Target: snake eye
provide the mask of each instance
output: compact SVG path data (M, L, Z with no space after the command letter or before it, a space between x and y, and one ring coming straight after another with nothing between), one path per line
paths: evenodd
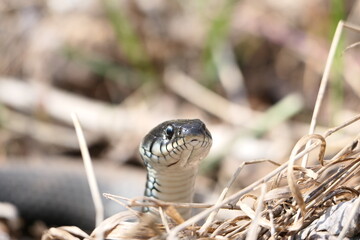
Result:
M174 134L174 127L172 125L168 125L165 130L166 136L167 139L171 139Z

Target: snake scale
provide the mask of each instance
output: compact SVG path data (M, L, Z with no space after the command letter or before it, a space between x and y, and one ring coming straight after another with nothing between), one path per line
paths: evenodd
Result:
M62 164L54 165L49 163L45 164L25 164L21 163L0 165L0 202L9 202L14 204L18 209L22 217L27 221L32 222L39 219L50 225L75 225L81 228L91 230L94 223L94 210L85 174L80 164L60 162ZM212 138L210 133L203 122L197 119L191 120L174 120L163 122L150 131L144 138L139 147L141 157L147 169L147 177L145 189L145 196L152 197L169 202L191 202L194 194L194 184L200 161L207 155L212 143ZM95 168L99 183L100 191L131 197L138 196L139 175L128 170L108 169L98 165ZM105 200L104 204L109 216L120 210L113 201ZM178 210L184 218L189 217L190 211L186 209ZM129 174L121 174L127 170Z

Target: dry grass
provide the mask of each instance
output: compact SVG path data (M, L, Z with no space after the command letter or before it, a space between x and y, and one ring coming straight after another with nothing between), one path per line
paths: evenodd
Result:
M226 193L221 195L217 204L213 205L204 204L176 203L169 203L149 198L129 199L106 194L106 197L113 199L119 198L124 201L128 207L134 207L143 206L161 209L163 222L165 229L169 229L168 238L172 239L176 236L193 236L197 238L207 237L214 238L243 238L251 231L254 240L258 236L267 239L271 237L275 239L294 235L319 217L330 207L358 196L358 190L360 186L355 179L359 171L360 159L358 142L360 137L355 138L335 156L329 159L324 158L326 150L326 141L329 136L336 133L343 128L352 124L360 119L360 115L347 122L320 135L306 135L296 144L289 160L271 173L242 190L224 199ZM185 208L206 208L206 210L179 225L179 221L174 211L165 211L170 208ZM318 164L304 168L294 163L306 154L319 150L316 159ZM221 221L215 219L216 211L221 208L225 211L242 211L234 218ZM204 225L189 226L194 222L203 218L210 214ZM138 224L142 224L142 213L137 213ZM309 140L315 140L311 146L305 149L304 148ZM261 187L261 195L257 197L256 190ZM237 170L230 182L236 179ZM131 232L127 232L127 237L132 238ZM249 205L249 199L257 203ZM120 228L115 228L117 232ZM118 226L119 222L114 224Z
M330 135L335 134L343 128L360 120L360 115L347 122L320 135L305 135L295 146L289 161L280 166L271 173L242 190L220 201L215 205L186 203L182 204L169 203L149 198L130 199L122 198L129 207L144 206L165 209L166 223L165 225L170 227L169 240L176 236L183 236L189 234L198 238L204 237L217 238L244 238L253 226L259 226L255 236L261 236L265 239L272 238L276 239L294 235L319 217L330 207L342 202L350 200L358 196L359 183L355 179L360 169L359 136L355 138L335 156L329 159L323 158L326 151L326 140ZM178 226L174 215L166 213L166 209L170 207L181 208L206 208L206 210ZM318 164L304 168L294 163L306 154L317 151L321 148L316 158ZM211 213L215 213L220 208L228 212L242 210L240 214L234 218L222 221L216 220ZM209 214L211 220L202 225L190 226L193 222L203 218ZM309 140L315 140L309 148L303 149ZM258 197L255 190L261 187L262 194ZM249 199L258 203L249 205ZM115 196L105 195L111 199ZM141 224L141 218L139 218L139 224Z
M281 239L285 237L294 236L320 216L330 207L358 197L360 185L356 178L360 170L360 155L359 136L357 136L337 154L331 158L326 158L326 144L330 135L338 133L342 129L360 120L360 115L335 128L330 129L321 135L307 135L298 141L293 150L289 160L267 175L245 188L223 199L226 193L221 195L216 205L189 203L170 203L148 198L129 199L106 194L105 196L111 199L121 199L129 208L141 206L151 207L159 210L161 217L161 224L158 219L133 210L116 215L104 221L89 238L95 237L95 233L104 232L107 238L118 239L147 239L155 236L169 239L193 237L195 239L207 238L228 239L242 239L246 237L250 239ZM176 208L204 208L205 210L184 222L178 215ZM317 164L303 168L297 163L305 154L319 152L313 160L317 160ZM216 213L220 208L226 212L236 212L238 216L224 220L215 220ZM208 220L202 225L192 223L196 222L208 215ZM311 146L304 148L310 140L314 142ZM43 237L48 240L52 230ZM237 170L230 182L234 181L238 172ZM256 190L261 188L261 193L258 197ZM68 239L64 234L64 239Z

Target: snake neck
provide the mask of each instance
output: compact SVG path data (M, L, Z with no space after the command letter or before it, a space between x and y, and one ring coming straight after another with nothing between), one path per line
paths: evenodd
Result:
M145 191L145 196L155 198L160 200L169 202L186 203L191 203L193 199L194 191L194 186L198 169L199 168L177 169L168 169L165 171L156 171L153 167L148 166L147 181ZM179 208L178 211L184 218L190 217L191 213L191 209L183 208Z

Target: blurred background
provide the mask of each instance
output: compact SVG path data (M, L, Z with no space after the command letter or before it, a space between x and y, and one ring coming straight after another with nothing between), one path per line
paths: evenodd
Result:
M1 0L0 8L0 163L19 180L34 168L44 166L49 176L57 175L49 168L60 170L71 161L69 169L82 171L81 155L70 114L76 112L84 130L94 164L109 177L115 176L116 193L129 197L141 196L146 174L138 155L138 145L144 135L154 126L165 120L180 118L199 118L206 123L213 136L214 141L210 156L202 163L198 185L199 202L214 202L240 163L263 159L270 159L279 163L286 161L293 146L299 138L307 134L320 82L333 35L339 19L360 25L360 1L284 0L279 1L259 0L226 1L104 0L27 0ZM344 29L334 61L316 132L321 133L359 113L360 81L360 32ZM246 186L275 167L268 163L246 165L231 191ZM358 134L359 124L355 124L329 140L327 152L330 156ZM12 175L8 177L1 187L10 185ZM29 182L36 178L44 182L40 174L24 182ZM24 193L15 186L10 192ZM119 181L128 183L120 187ZM119 171L112 174L108 169ZM17 171L25 166L25 171Z

